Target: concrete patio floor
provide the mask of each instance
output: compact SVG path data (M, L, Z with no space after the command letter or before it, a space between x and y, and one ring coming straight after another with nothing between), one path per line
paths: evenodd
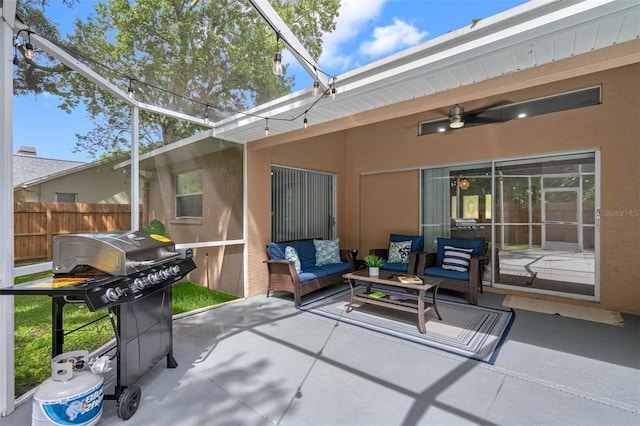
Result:
M640 424L640 316L624 315L625 325L620 327L562 317L517 310L515 321L494 365L474 361L295 309L289 297L258 297L234 302L197 314L174 320L174 354L179 366L175 369L166 369L164 359L140 380L142 400L137 412L125 423L116 415L115 401L105 401L101 425L350 425L630 425ZM28 425L31 421L31 401L24 401L11 416L0 419L0 425ZM479 305L500 307L504 296L487 292L480 295Z

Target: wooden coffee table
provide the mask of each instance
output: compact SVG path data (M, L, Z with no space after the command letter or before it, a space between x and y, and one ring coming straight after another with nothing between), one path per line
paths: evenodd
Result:
M351 297L347 312L350 312L353 308L352 303L356 301L382 306L405 312L416 313L418 317L418 326L420 333L426 333L425 314L432 308L433 308L439 320L443 320L438 311L436 298L439 282L439 280L434 278L420 277L423 283L403 283L398 280L398 276L408 276L407 274L397 273L392 273L385 271L381 271L379 277L370 277L368 269L356 271L344 274L343 278L347 279L350 285ZM382 284L388 286L398 287L410 290L414 290L418 292L417 300L410 299L400 300L392 300L388 294L380 298L372 297L371 294L376 294L370 290L372 284ZM354 290L359 283L366 285L366 291L362 293L355 293ZM432 289L433 297L431 302L425 302L425 295L426 291Z

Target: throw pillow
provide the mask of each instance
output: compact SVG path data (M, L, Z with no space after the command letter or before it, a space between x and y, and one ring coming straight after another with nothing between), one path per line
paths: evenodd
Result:
M391 241L389 246L388 255L388 263L409 263L409 256L411 251L412 241L407 241L395 242Z
M301 263L297 252L294 247L290 246L286 246L285 251L285 259L287 260L291 260L294 262L295 270L299 275L302 271L301 267Z
M465 272L468 270L473 249L460 248L444 245L444 256L442 264L442 269L454 270L455 271Z
M321 266L331 264L341 263L340 253L339 246L339 239L331 240L314 240L313 241L316 252L316 266Z

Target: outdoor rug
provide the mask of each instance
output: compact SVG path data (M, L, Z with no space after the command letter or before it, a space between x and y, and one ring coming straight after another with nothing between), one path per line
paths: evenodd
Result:
M300 309L315 314L334 319L338 321L445 351L451 353L491 364L495 362L502 344L515 317L513 310L503 310L438 299L437 304L443 320L439 321L433 309L426 313L426 334L421 334L418 329L417 314L402 312L386 307L357 302L354 302L354 309L350 312L346 312L351 293L348 289L317 300L301 305ZM402 295L408 298L415 297L404 292L386 287L376 288L388 295ZM432 294L428 293L425 300L430 300ZM357 287L355 291L363 291Z
M602 323L620 327L624 327L624 320L619 312L577 305L543 300L526 297L507 295L502 304L503 306L517 309L521 309L548 314L555 314L568 317Z

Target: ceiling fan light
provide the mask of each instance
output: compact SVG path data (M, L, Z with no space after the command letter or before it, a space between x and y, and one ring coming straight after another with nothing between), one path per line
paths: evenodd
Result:
M463 127L465 123L464 114L464 110L458 103L453 107L452 107L449 113L449 127L455 129Z

